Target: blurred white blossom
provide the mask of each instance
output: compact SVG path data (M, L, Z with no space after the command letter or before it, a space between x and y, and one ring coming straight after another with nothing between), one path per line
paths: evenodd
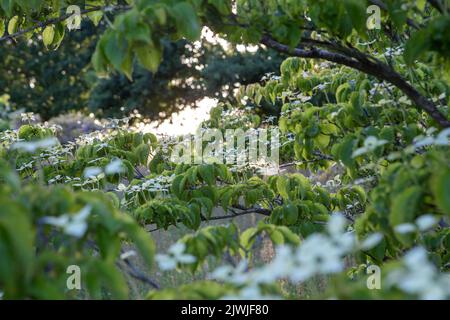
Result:
M373 151L377 148L386 144L389 141L384 140L380 140L373 136L370 136L365 139L363 147L359 148L353 152L352 157L354 158L359 156Z
M175 269L179 263L184 264L191 264L196 262L195 256L185 253L186 245L182 242L177 242L168 249L168 254L160 254L156 255L156 260L159 266L159 268L166 271Z

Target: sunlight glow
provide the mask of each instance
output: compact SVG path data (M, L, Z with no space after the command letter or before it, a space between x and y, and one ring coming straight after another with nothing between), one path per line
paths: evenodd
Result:
M201 123L209 118L209 113L212 107L216 105L218 101L209 97L205 97L197 103L197 108L188 107L180 112L172 114L171 119L166 120L161 123L154 121L148 124L142 124L141 130L144 132L150 132L159 135L167 135L174 136L192 133L195 133L196 130Z

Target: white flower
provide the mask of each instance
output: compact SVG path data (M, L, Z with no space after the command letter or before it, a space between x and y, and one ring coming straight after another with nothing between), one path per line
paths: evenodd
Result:
M189 254L185 254L186 245L182 242L177 242L169 248L168 252L173 255L173 256L178 262L188 264L193 263L197 260L196 259L195 257Z
M402 234L412 233L416 231L416 226L413 224L409 223L405 223L395 226L394 228L397 233Z
M56 217L45 217L42 219L43 223L52 225L63 228L64 232L69 235L77 238L81 238L85 233L88 227L86 220L90 214L91 210L91 206L87 205L80 211L74 215L66 214Z
M380 233L374 233L370 235L361 243L361 249L364 250L369 250L371 249L380 243L383 239L383 235Z
M359 148L353 152L352 157L354 158L367 153L375 150L379 147L384 145L389 142L385 140L379 140L375 137L374 136L370 136L365 139L363 147Z
M438 223L438 219L434 216L430 214L425 214L427 215L423 215L416 219L416 224L418 227L420 231L424 231L428 230Z
M87 179L96 177L100 174L102 173L102 169L98 167L86 167L83 174L84 178L88 178Z
M303 281L317 274L327 274L341 271L343 267L343 263L341 260L341 254L339 249L331 243L331 241L325 236L321 234L313 234L307 238L297 250L296 255L296 260L300 266L291 274L291 279L294 281Z
M234 268L230 265L225 265L217 268L213 271L210 277L213 279L227 281L233 273L234 272Z
M23 141L20 141L13 144L12 149L17 149L30 153L34 153L39 149L44 149L49 148L58 144L58 139L54 137L50 138L48 138L40 140L27 142Z
M247 261L242 259L236 267L228 266L223 266L218 268L211 274L211 278L240 285L244 284L250 281L251 277L246 271L248 267Z
M122 160L118 159L113 159L105 168L105 173L108 175L112 175L117 173L121 173L125 171L125 169Z

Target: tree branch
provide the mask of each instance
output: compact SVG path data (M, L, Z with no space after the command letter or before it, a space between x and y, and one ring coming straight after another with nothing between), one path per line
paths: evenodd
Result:
M446 11L446 9L443 4L442 4L440 0L428 0L428 3L442 14L447 14L448 12L448 8Z

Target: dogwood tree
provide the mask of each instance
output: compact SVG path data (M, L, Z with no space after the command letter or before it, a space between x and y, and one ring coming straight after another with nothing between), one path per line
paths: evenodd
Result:
M200 142L194 145L191 137L161 138L134 130L125 118L105 122L101 130L62 146L54 137L59 129L27 120L33 115L24 115L25 124L18 129L1 132L0 193L0 289L6 298L129 297L126 274L148 285L147 298L291 298L285 283L301 284L317 276L327 276L327 288L317 296L329 298L448 298L450 186L448 47L448 1L271 0L113 1L8 1L0 1L5 29L1 41L24 41L28 37L41 37L48 49L57 49L68 29L77 29L75 13L98 22L102 18L110 25L99 41L91 61L98 73L122 72L131 78L134 61L155 72L161 61L163 38L197 40L203 27L207 27L231 43L262 45L286 54L279 76L269 75L257 83L243 87L236 94L237 104L219 103L199 130ZM250 137L256 130L279 129L279 141L269 149L279 151L280 170L273 174L261 174L259 162L239 164L220 161L232 154L236 157L244 152L233 141L221 149L210 140L235 129L242 130L245 148L253 145ZM150 267L155 262L160 271L177 269L196 273L203 268L212 257L223 266L208 271L209 279L184 284L175 288L162 288L159 282L135 266L132 257L139 252ZM179 225L193 231L176 242L167 252L155 253L151 233ZM261 267L250 264L260 235L265 235L276 247L275 259ZM64 270L68 264L80 265L84 271L85 293L66 292ZM256 213L262 221L243 231L234 224L204 226L211 221L233 221L236 217ZM204 161L174 161L172 156L181 144L189 146L189 159L201 154ZM263 102L278 110L277 117L261 118L257 112ZM370 269L382 272L378 280L368 285L365 272ZM280 169L294 167L303 171L289 174ZM330 174L323 180L314 177L322 172ZM126 242L137 250L124 250ZM206 153L214 149L214 160Z

